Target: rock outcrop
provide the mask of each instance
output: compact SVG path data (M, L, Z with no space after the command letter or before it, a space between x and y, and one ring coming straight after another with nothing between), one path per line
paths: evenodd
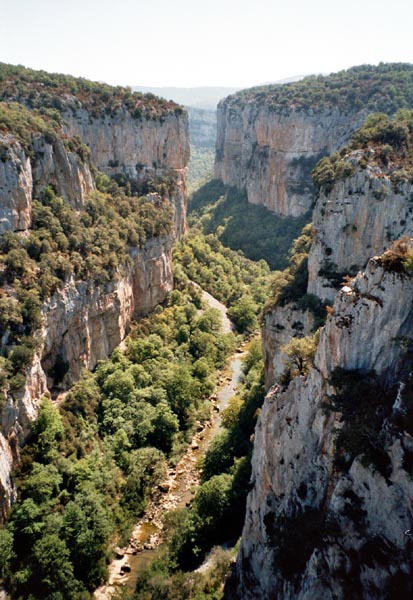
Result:
M294 378L286 390L276 386L267 397L256 428L253 459L252 490L248 498L246 519L237 564L237 597L254 600L272 598L284 599L407 598L411 592L413 565L409 536L404 533L412 527L413 486L411 460L413 450L411 420L411 345L413 326L413 279L410 273L384 271L381 259L371 259L367 266L337 297L333 309L320 338L314 366L307 376ZM349 404L363 378L369 382L372 397L360 399L368 403L364 408L357 404L341 418L333 399L338 393ZM352 383L348 388L341 388L335 373L346 373ZM337 429L341 431L340 448L337 441Z
M301 337L308 334L314 326L314 315L308 310L303 310L296 307L294 303L290 303L283 306L278 306L270 310L264 315L262 327L262 342L264 366L266 388L269 389L280 377L283 374L288 357L281 349L294 337Z
M339 109L297 111L293 108L277 110L264 104L259 106L253 101L239 105L235 94L220 102L218 106L218 123L216 149L215 176L227 185L246 190L249 203L264 206L281 216L300 216L311 210L315 191L311 178L311 171L320 158L337 150L350 139L352 132L362 124L366 115L365 110L357 111L353 114L342 113Z
M329 193L322 189L315 206L313 214L313 225L315 236L309 253L308 264L309 279L307 291L322 299L333 300L342 277L347 274L353 274L365 266L370 256L382 253L394 240L406 235L413 236L413 222L412 185L408 180L396 182L392 179L392 169L378 166L374 159L375 149L368 150L369 162L361 168L360 163L365 160L365 152L358 150L348 153L343 162L353 167L354 174L336 182Z
M26 149L12 133L0 134L0 233L7 231L24 231L31 227L31 211L32 199L38 195L42 188L48 185L52 185L58 195L63 197L72 207L78 209L83 205L85 197L95 187L88 162L82 161L78 155L66 149L62 140L57 138L52 141L39 133L33 137L31 149Z

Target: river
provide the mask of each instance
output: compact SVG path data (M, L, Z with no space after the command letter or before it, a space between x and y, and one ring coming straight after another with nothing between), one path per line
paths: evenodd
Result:
M212 418L194 434L187 451L175 468L169 470L167 479L159 487L154 494L144 515L136 524L127 547L117 550L116 558L110 563L108 583L97 589L94 595L95 600L109 600L120 587L131 592L135 590L138 574L153 561L156 550L163 542L163 518L168 511L185 507L189 504L199 483L198 461L205 453L210 443L221 427L221 413L226 408L231 397L235 394L242 375L242 359L245 353L240 347L229 360L227 368L220 374L218 388L211 397ZM227 333L233 330L233 326L227 315L225 306L204 290L201 295L208 306L219 309L222 317L223 331Z

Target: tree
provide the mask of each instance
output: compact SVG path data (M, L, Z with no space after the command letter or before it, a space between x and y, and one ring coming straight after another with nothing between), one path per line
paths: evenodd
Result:
M282 347L281 350L289 357L290 361L289 366L292 371L292 375L306 375L313 363L318 341L318 334L301 338L292 338L289 343Z
M251 299L246 296L242 296L231 308L228 309L228 316L234 323L238 331L242 333L250 333L257 329L258 325L256 314L257 308Z
M44 398L42 402L38 417L33 429L36 438L37 454L43 460L48 460L53 452L56 450L58 442L61 438L64 432L62 420L57 408L53 404L50 399Z

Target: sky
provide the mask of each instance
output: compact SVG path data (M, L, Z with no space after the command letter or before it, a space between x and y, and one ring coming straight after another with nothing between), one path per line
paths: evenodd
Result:
M303 74L329 73L360 64L386 62L413 62L413 45L411 39L413 16L413 0L209 0L66 0L0 0L0 61L48 71L70 74L116 85L169 86L216 86L247 87Z

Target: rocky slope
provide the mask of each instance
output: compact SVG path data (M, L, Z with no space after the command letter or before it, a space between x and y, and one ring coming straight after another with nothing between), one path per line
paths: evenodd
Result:
M368 113L382 110L392 113L400 106L413 106L411 90L413 71L412 65L381 65L377 67L359 67L325 77L309 77L299 82L278 86L265 86L237 93L220 102L218 109L218 128L216 148L215 176L226 184L246 190L249 202L265 206L270 210L282 216L299 216L311 210L314 192L310 173L319 158L337 150L350 139L352 132L360 126ZM395 100L386 95L386 90L393 82L400 86L401 97Z
M276 386L267 397L256 429L253 460L252 490L248 499L247 513L237 565L237 597L245 599L274 598L306 599L315 598L404 598L411 594L412 557L409 537L403 533L412 526L413 474L411 470L412 443L411 414L411 345L413 322L413 281L411 272L387 262L382 258L371 259L367 266L336 298L333 310L321 335L314 365L307 376L294 378L286 390Z
M0 92L4 102L0 104L0 232L17 231L28 236L32 218L32 201L49 185L76 210L82 209L86 195L95 188L93 164L108 175L118 177L155 204L160 195L172 204L175 227L166 235L147 236L145 244L129 248L126 265L119 265L117 276L107 284L75 279L73 275L42 305L42 326L34 333L39 345L32 363L25 371L26 382L19 392L6 393L1 418L0 443L0 503L4 512L13 500L14 492L10 475L11 469L18 459L18 449L30 431L30 424L36 416L41 396L53 387L54 391L63 390L77 378L82 368L93 368L98 360L106 357L125 337L131 320L152 310L172 288L171 249L173 240L186 230L186 166L189 156L187 114L177 105L123 90L63 76L54 76L0 64L1 75ZM7 331L3 339L2 355L9 354ZM147 231L156 231L156 225L148 223ZM57 110L43 109L52 104Z
M382 253L395 239L413 235L413 218L411 160L407 147L396 150L388 144L368 139L362 148L357 140L366 135L371 138L372 134L366 126L357 133L350 147L343 149L340 154L321 161L315 172L315 180L320 189L313 212L312 239L308 255L308 279L302 292L316 297L324 302L332 303L345 276L352 275L364 268L370 256ZM266 367L266 380L269 388L284 371L286 355L280 349L293 337L299 337L309 334L314 324L314 316L311 311L298 308L295 301L283 303L276 300L265 316L263 330L263 344ZM397 121L383 119L380 129L397 127ZM403 119L398 123L403 127L407 126Z

